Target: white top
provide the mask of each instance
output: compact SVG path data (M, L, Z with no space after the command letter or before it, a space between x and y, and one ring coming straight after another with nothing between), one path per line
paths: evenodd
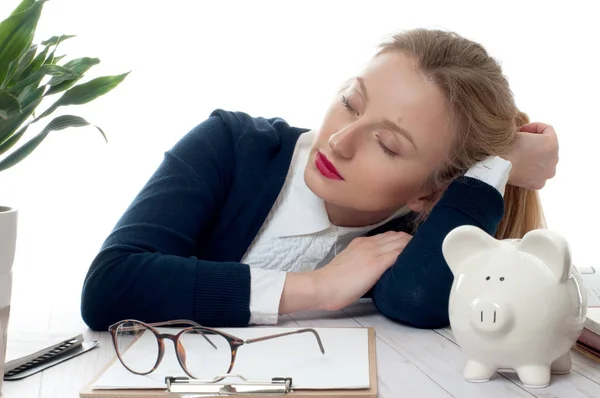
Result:
M329 219L324 202L309 189L304 180L304 171L315 135L312 130L301 135L296 145L286 180L279 195L259 232L241 261L251 267L250 324L276 324L278 320L278 310L287 272L311 271L328 264L335 255L343 250L355 238L362 235L394 218L406 215L410 211L405 206L386 219L376 224L362 227L340 227L332 224ZM482 180L495 187L503 194L511 167L511 163L496 156L485 160L468 171L466 175Z

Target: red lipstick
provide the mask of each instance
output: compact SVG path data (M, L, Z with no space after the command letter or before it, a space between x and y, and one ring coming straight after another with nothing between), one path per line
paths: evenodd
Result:
M315 164L317 168L321 173L325 177L330 179L339 180L343 180L343 177L339 173L333 164L329 161L325 155L320 152L317 152L316 157Z

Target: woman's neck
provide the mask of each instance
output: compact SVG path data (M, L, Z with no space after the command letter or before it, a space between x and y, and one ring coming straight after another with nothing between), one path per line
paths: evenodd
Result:
M347 208L334 205L326 202L325 205L330 221L335 225L341 227L360 227L375 224L385 219L394 213L396 210L385 210L374 212L362 212Z

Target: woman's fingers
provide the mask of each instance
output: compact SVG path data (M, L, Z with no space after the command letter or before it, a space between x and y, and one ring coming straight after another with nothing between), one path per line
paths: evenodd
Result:
M379 255L382 255L391 252L398 254L404 249L412 237L412 236L406 233L402 232L396 232L393 236L379 242L378 250L377 251Z

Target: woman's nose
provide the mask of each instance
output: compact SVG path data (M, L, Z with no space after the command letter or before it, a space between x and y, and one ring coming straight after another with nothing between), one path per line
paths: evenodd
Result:
M355 153L356 149L358 136L356 130L351 128L347 128L341 130L336 133L332 134L329 139L329 144L334 154L342 158L349 159L353 157Z

